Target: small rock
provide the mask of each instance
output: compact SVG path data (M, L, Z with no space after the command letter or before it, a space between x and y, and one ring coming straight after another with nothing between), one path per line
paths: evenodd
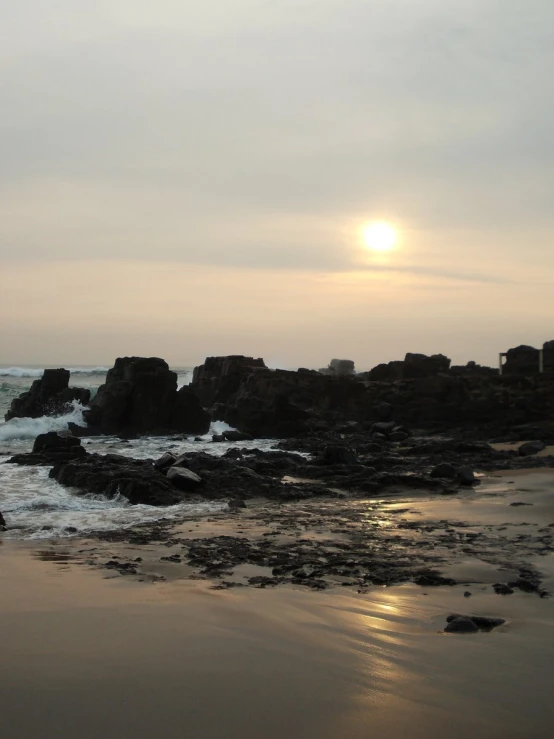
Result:
M479 616L466 616L458 614L451 614L446 618L447 625L444 631L447 633L475 633L478 631L490 631L504 624L506 620L499 618L494 618Z
M509 595L514 593L514 591L511 587L506 584L502 583L496 583L492 586L496 594L505 595Z
M409 438L409 436L406 432L400 431L395 431L391 433L389 437L391 441L401 442Z
M444 630L447 633L475 633L479 631L477 625L469 618L460 616L448 622L448 623Z
M212 439L213 442L216 443L220 443L225 441L225 439L224 435L220 434L213 434Z
M468 598L472 596L472 593L469 591L465 591L464 593L464 597Z
M202 483L202 478L190 470L183 467L178 467L172 466L167 473L167 479L173 483L178 489L185 491L192 491L199 487Z
M530 441L525 443L520 446L518 452L520 456L531 456L536 454L544 450L547 446L541 441Z
M0 531L5 531L6 529L6 523L4 517L0 511Z
M249 441L253 440L253 436L250 434L238 431L239 430L231 430L225 431L222 435L225 440L233 442L242 441Z
M167 468L171 466L175 463L176 459L175 455L171 453L164 453L159 459L155 461L153 466L157 469L162 469Z

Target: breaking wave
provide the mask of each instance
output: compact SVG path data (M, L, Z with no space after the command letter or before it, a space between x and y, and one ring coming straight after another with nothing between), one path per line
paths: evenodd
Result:
M0 442L21 439L34 439L37 435L51 431L60 431L67 430L69 423L73 423L87 426L83 416L83 412L86 408L76 401L74 401L72 410L63 415L57 416L44 416L37 418L15 418L7 422L0 425Z

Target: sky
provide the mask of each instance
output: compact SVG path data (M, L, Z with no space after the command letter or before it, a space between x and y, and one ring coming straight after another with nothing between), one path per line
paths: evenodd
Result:
M447 354L456 362L496 363L498 352L522 343L537 345L554 337L554 76L554 3L548 0L143 0L0 0L0 364L106 364L123 355L157 355L178 366L198 364L208 355L239 354L263 356L272 367L325 366L332 357L352 358L361 369L414 352ZM361 235L365 223L391 223L399 238L387 255L368 251Z

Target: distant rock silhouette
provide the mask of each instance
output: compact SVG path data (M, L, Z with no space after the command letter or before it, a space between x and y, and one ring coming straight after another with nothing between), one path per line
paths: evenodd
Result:
M70 371L66 369L48 369L44 370L43 376L33 382L30 389L12 401L10 409L5 416L6 421L20 417L37 418L46 415L58 415L68 411L71 407L73 401L77 401L84 405L88 404L90 397L90 391L86 389L69 387Z

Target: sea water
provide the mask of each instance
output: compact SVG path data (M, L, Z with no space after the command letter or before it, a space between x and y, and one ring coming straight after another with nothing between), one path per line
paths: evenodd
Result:
M190 516L206 515L227 508L225 502L185 503L164 508L145 505L132 505L121 496L111 499L101 495L82 495L76 490L62 486L48 477L50 467L29 467L6 463L12 455L31 451L36 435L47 432L67 430L69 422L85 425L83 415L84 407L75 402L69 412L58 417L24 418L5 422L4 417L13 399L28 389L33 381L42 376L43 368L33 367L0 367L0 507L9 528L2 536L6 538L43 538L84 535L92 531L109 531L161 520L181 520ZM85 437L81 440L87 451L101 454L116 453L139 459L156 459L168 450L177 453L205 451L215 455L223 455L234 443L212 443L212 434L230 428L221 422L214 422L209 432L198 441L178 435L174 436L145 436L127 441L115 436ZM71 367L70 385L90 389L93 395L105 380L107 368L101 367ZM189 368L177 368L179 387L190 383L193 371ZM272 441L240 442L241 447L272 448Z

